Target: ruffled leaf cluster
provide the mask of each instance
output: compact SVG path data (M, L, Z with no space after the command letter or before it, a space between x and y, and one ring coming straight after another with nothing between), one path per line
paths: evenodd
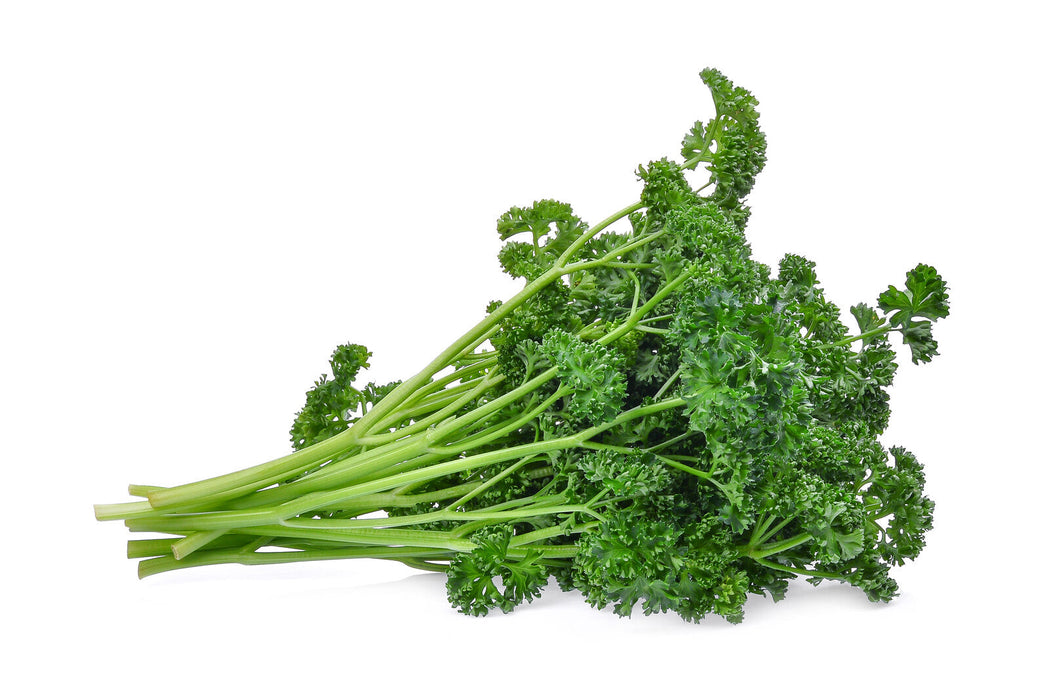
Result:
M307 392L305 406L297 413L290 432L293 449L299 449L327 439L345 430L371 406L378 402L397 386L399 381L380 385L370 382L358 389L352 385L361 370L369 367L370 352L363 345L345 344L337 347L330 358L331 376L323 374Z

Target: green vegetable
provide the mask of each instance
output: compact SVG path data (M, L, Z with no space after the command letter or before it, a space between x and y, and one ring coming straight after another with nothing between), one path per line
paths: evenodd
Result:
M131 541L128 556L140 558L140 576L218 563L262 564L324 559L380 558L446 574L449 601L472 616L539 598L550 577L620 615L672 611L693 622L711 613L739 622L748 593L766 593L779 600L793 578L846 580L879 602L897 595L889 569L919 555L932 522L933 503L925 496L922 466L909 451L879 445L889 414L887 389L897 369L891 335L898 332L918 364L938 354L931 325L948 314L947 286L931 266L919 265L870 305L851 307L860 331L852 335L818 283L813 263L798 255L784 256L776 273L753 259L742 229L750 213L744 201L765 161L765 137L759 129L756 99L710 68L700 74L713 96L715 115L693 126L683 141L681 164L665 158L640 167L641 200L588 227L567 204L549 200L511 209L497 221L501 266L525 285L512 299L492 303L485 318L415 375L400 383L354 385L371 354L361 345L342 345L331 358L331 375L317 380L291 430L294 453L249 469L171 488L130 487L144 501L95 507L99 520L124 520L132 531L170 534L171 538ZM696 189L688 180L693 170L707 178Z

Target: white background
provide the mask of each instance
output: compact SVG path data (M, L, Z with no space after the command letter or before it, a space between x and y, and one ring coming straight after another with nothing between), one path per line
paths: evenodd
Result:
M145 2L5 3L0 10L0 369L4 481L3 637L17 648L0 656L0 688L31 684L18 698L105 691L109 697L383 697L678 696L909 698L999 692L1001 697L1035 697L1045 653L1046 351L1046 54L1039 3L649 3L385 3ZM136 581L121 524L93 522L91 504L123 500L126 483L174 484L249 465L285 452L290 421L336 343L364 342L376 353L370 377L383 382L410 374L517 287L497 269L494 221L507 207L550 196L568 201L591 223L637 199L636 165L676 152L682 134L711 107L696 73L711 64L759 97L770 160L753 194L750 238L757 257L773 265L787 251L812 257L830 296L842 306L870 300L917 262L936 264L951 286L952 315L937 329L943 355L930 365L899 372L888 442L905 444L925 462L938 516L925 554L897 572L903 595L890 605L874 605L853 588L796 583L780 605L754 598L739 627L714 618L693 626L671 617L620 619L555 589L513 614L467 619L446 605L442 578L389 563L341 562L266 568L214 567Z

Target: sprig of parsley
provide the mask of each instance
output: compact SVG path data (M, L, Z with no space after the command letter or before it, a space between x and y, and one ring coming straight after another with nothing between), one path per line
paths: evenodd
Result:
M700 73L713 98L714 116L694 123L682 142L682 163L664 157L639 166L640 199L590 227L561 201L546 199L508 210L496 223L502 269L525 285L514 297L491 303L483 320L415 374L392 384L358 383L371 355L362 345L343 344L331 356L331 374L316 380L291 428L293 452L263 465L172 488L132 486L137 502L95 507L99 519L124 519L133 530L176 534L174 538L133 541L128 547L142 575L218 563L265 564L321 559L380 558L447 574L448 600L470 616L508 610L538 598L549 579L618 614L674 612L692 622L714 614L739 623L749 593L781 600L791 579L846 581L880 602L897 595L890 569L919 556L934 515L921 463L905 448L881 446L897 364L892 335L898 332L916 364L930 361L939 351L931 329L950 312L946 285L935 269L922 263L907 273L903 289L891 285L875 302L850 307L860 333L849 334L838 305L827 299L812 261L791 253L774 269L754 259L743 230L750 211L745 201L767 159L755 97L714 69ZM703 165L709 179L694 189L685 174Z

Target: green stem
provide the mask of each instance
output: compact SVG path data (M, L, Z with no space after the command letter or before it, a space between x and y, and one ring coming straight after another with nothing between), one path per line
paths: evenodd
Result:
M654 397L654 398L658 399L670 389L674 382L676 382L681 375L684 367L683 365L679 365L678 369L670 376L657 392Z
M493 512L477 511L459 511L444 509L417 515L376 518L324 519L295 518L283 521L281 525L293 530L300 529L342 532L351 530L392 528L437 522L476 521L503 522L525 520L539 516L578 512L594 515L587 506L577 505L563 505L539 508L525 508Z
M634 239L608 252L600 258L568 264L558 269L561 276L600 267L605 267L617 261L618 258L657 239L665 234L665 230L660 230Z
M533 421L543 413L554 403L562 398L570 392L569 388L562 387L539 405L515 418L508 419L502 423L493 426L477 434L465 438L461 441L451 444L445 448L431 448L431 452L438 454L457 454L482 448L497 439L513 433Z
M771 530L762 534L761 538L755 543L759 546L773 537L785 527L795 520L795 516L792 516L783 520Z
M438 391L428 395L398 411L390 414L387 420L377 425L369 435L359 437L358 442L363 445L374 444L374 440L382 440L389 430L410 421L417 422L421 417L428 416L456 401L465 393L473 389L486 380L488 376L482 376Z
M354 517L390 508L407 508L423 503L434 503L443 501L450 498L457 498L477 488L477 481L471 481L442 489L403 495L391 492L366 496L350 500L340 504L340 517Z
M762 519L752 533L748 545L752 548L760 543L760 538L775 519L775 516L770 515Z
M719 488L723 488L713 479L710 472L704 472L684 464L667 456L657 454L653 455L662 462L670 466L703 479L713 484Z
M442 573L446 573L450 565L432 562L421 559L411 558L405 558L397 560L411 568L429 572Z
M396 548L376 547L357 547L351 548L318 549L305 551L252 552L226 551L211 551L194 553L181 560L169 555L144 560L139 563L139 578L175 570L216 564L233 563L247 565L256 565L311 561L367 558L399 560L406 559L428 559L449 558L455 554L443 549L411 547Z
M825 572L818 570L812 570L801 568L792 567L768 561L764 559L758 559L757 562L763 566L772 569L801 576L832 579L844 579L842 575Z
M183 538L153 538L155 539L133 540L127 541L127 558L132 559L171 555L172 553L171 546L179 541ZM251 538L244 536L245 541Z
M557 260L554 267L564 267L587 242L592 239L595 235L614 223L641 209L643 206L642 202L638 201L616 212L592 227L573 242Z
M558 367L552 367L531 380L461 416L455 418L437 427L427 436L431 445L437 445L459 430L470 426L528 395L556 378L559 371Z
M479 467L519 459L526 456L578 447L583 440L575 435L501 449L486 453L451 460L403 474L397 474L331 490L311 492L271 508L197 514L175 514L132 519L126 522L164 532L164 528L175 527L180 530L234 529L273 524L302 514L336 506L357 497L383 492L403 485L431 480Z
M274 544L279 544L281 538L306 540L351 545L365 545L384 548L421 547L433 547L455 552L470 552L477 546L468 540L445 532L425 530L375 529L341 530L331 529L290 527L282 524L242 528L239 532L243 534L250 534L274 538Z
M805 543L812 539L812 534L804 533L794 537L765 547L753 548L748 548L746 554L757 561L758 560L783 552Z
M197 532L183 538L171 546L171 552L176 559L182 559L194 552L204 547L225 535L227 532L220 530L214 530L210 531Z
M645 323L650 324L668 320L675 318L675 314L661 314L663 315L654 316L643 319Z
M375 435L366 435L358 439L360 443L366 445L381 445L389 443L417 434L446 419L454 416L459 409L481 396L504 379L504 375L496 374L490 376L446 406L426 417L400 429Z
M886 324L866 332L853 336L849 337L833 343L826 343L819 346L820 349L848 346L857 341L882 335L886 335L893 330L897 330Z
M645 304L633 313L620 325L596 342L607 345L613 342L632 330L643 320L645 316L668 296L689 279L695 275L695 269L690 268L683 272L660 288Z
M634 289L631 306L630 315L636 312L640 300L641 290L641 283L639 277L631 271L629 271L629 275L634 284Z
M224 504L224 508L235 510L256 509L264 507L270 507L313 492L366 481L367 477L356 475L348 478L345 473L355 465L359 470L368 465L367 473L373 478L389 476L391 471L397 473L431 465L443 461L441 457L423 452L422 447L415 450L422 453L415 456L406 458L399 452L387 457L385 461L378 459L365 465L359 462L347 466L337 462L331 465L332 471L310 475L318 477L324 476L326 481L320 482L316 479L305 478L273 488L263 490ZM364 454L375 456L377 451ZM341 473L333 473L334 469L339 469ZM318 484L325 484L324 489Z
M351 429L325 440L274 460L252 467L211 478L150 492L148 497L151 505L159 509L213 498L215 494L250 492L296 476L305 469L320 462L324 462L354 446L356 436Z
M657 445L648 449L652 452L656 453L660 452L697 434L693 431L689 431L668 439Z
M562 524L536 530L512 537L509 543L509 547L519 547L542 541L550 538L559 537L586 532L600 526L600 521L592 521L567 530Z
M497 359L487 359L482 362L475 363L453 373L434 380L406 399L399 410L391 411L385 419L377 423L370 431L370 435L385 435L384 431L405 421L421 415L426 415L434 408L443 407L449 397L457 397L487 379L487 371L498 364ZM481 376L449 386L453 381L477 374L479 369L483 372ZM365 439L369 436L361 436L360 441Z
M477 486L448 506L447 510L456 510L494 486L515 472L523 466L533 461L535 456L529 456L521 459L507 467L494 477L483 481Z

